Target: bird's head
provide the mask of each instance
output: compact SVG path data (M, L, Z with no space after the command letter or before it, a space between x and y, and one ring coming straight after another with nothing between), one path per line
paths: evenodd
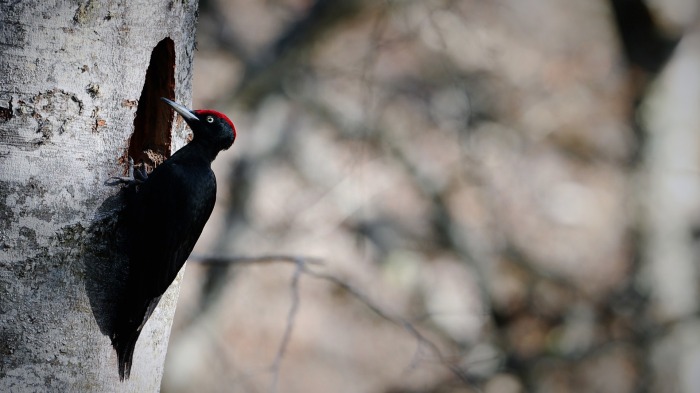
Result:
M200 140L204 142L212 143L220 150L228 149L233 143L236 137L236 128L230 119L225 115L217 111L211 110L192 110L166 98L161 97L161 99L171 106L175 111L181 115L193 131L194 136L194 140Z

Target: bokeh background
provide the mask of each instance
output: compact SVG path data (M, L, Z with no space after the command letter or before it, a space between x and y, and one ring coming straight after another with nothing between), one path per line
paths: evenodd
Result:
M700 250L700 28L696 0L201 0L194 81L194 107L222 109L237 124L238 140L214 162L220 189L216 209L186 270L163 378L163 392L490 392L696 392L700 383L700 339L698 261ZM272 256L319 258L323 264L306 266L318 275L298 270L294 263L206 263L206 256Z

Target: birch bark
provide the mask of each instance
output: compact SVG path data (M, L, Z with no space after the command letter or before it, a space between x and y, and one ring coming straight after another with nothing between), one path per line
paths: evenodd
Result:
M12 1L0 0L0 392L59 391L141 392L158 391L177 294L179 279L174 283L147 324L137 346L130 380L119 383L116 356L107 334L113 297L123 262L114 225L121 203L119 189L103 184L111 176L124 174L127 155L156 163L185 143L185 126L154 99L161 93L187 105L191 99L192 58L197 7L197 0L101 1L34 0Z

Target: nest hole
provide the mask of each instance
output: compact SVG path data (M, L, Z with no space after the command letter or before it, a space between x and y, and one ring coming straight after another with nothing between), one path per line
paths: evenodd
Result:
M172 109L162 101L160 97L174 99L175 93L175 54L174 43L171 38L166 37L155 46L151 54L149 65L147 69L144 85L139 99L134 124L134 132L129 141L128 156L132 158L137 165L144 166L148 172L161 163L170 156L171 148L173 113Z

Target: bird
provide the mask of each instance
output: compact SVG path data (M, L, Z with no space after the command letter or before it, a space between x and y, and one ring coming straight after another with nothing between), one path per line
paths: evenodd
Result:
M210 165L220 152L231 147L236 139L236 129L232 121L224 114L213 110L192 110L162 96L163 101L174 109L185 121L193 132L192 140L148 174L142 171L133 172L133 160L130 169L131 176L123 216L127 234L128 273L121 297L117 305L116 316L111 337L112 345L117 352L119 377L121 382L130 377L135 345L144 326L164 293L173 281L189 256L213 210L216 198L216 179Z

